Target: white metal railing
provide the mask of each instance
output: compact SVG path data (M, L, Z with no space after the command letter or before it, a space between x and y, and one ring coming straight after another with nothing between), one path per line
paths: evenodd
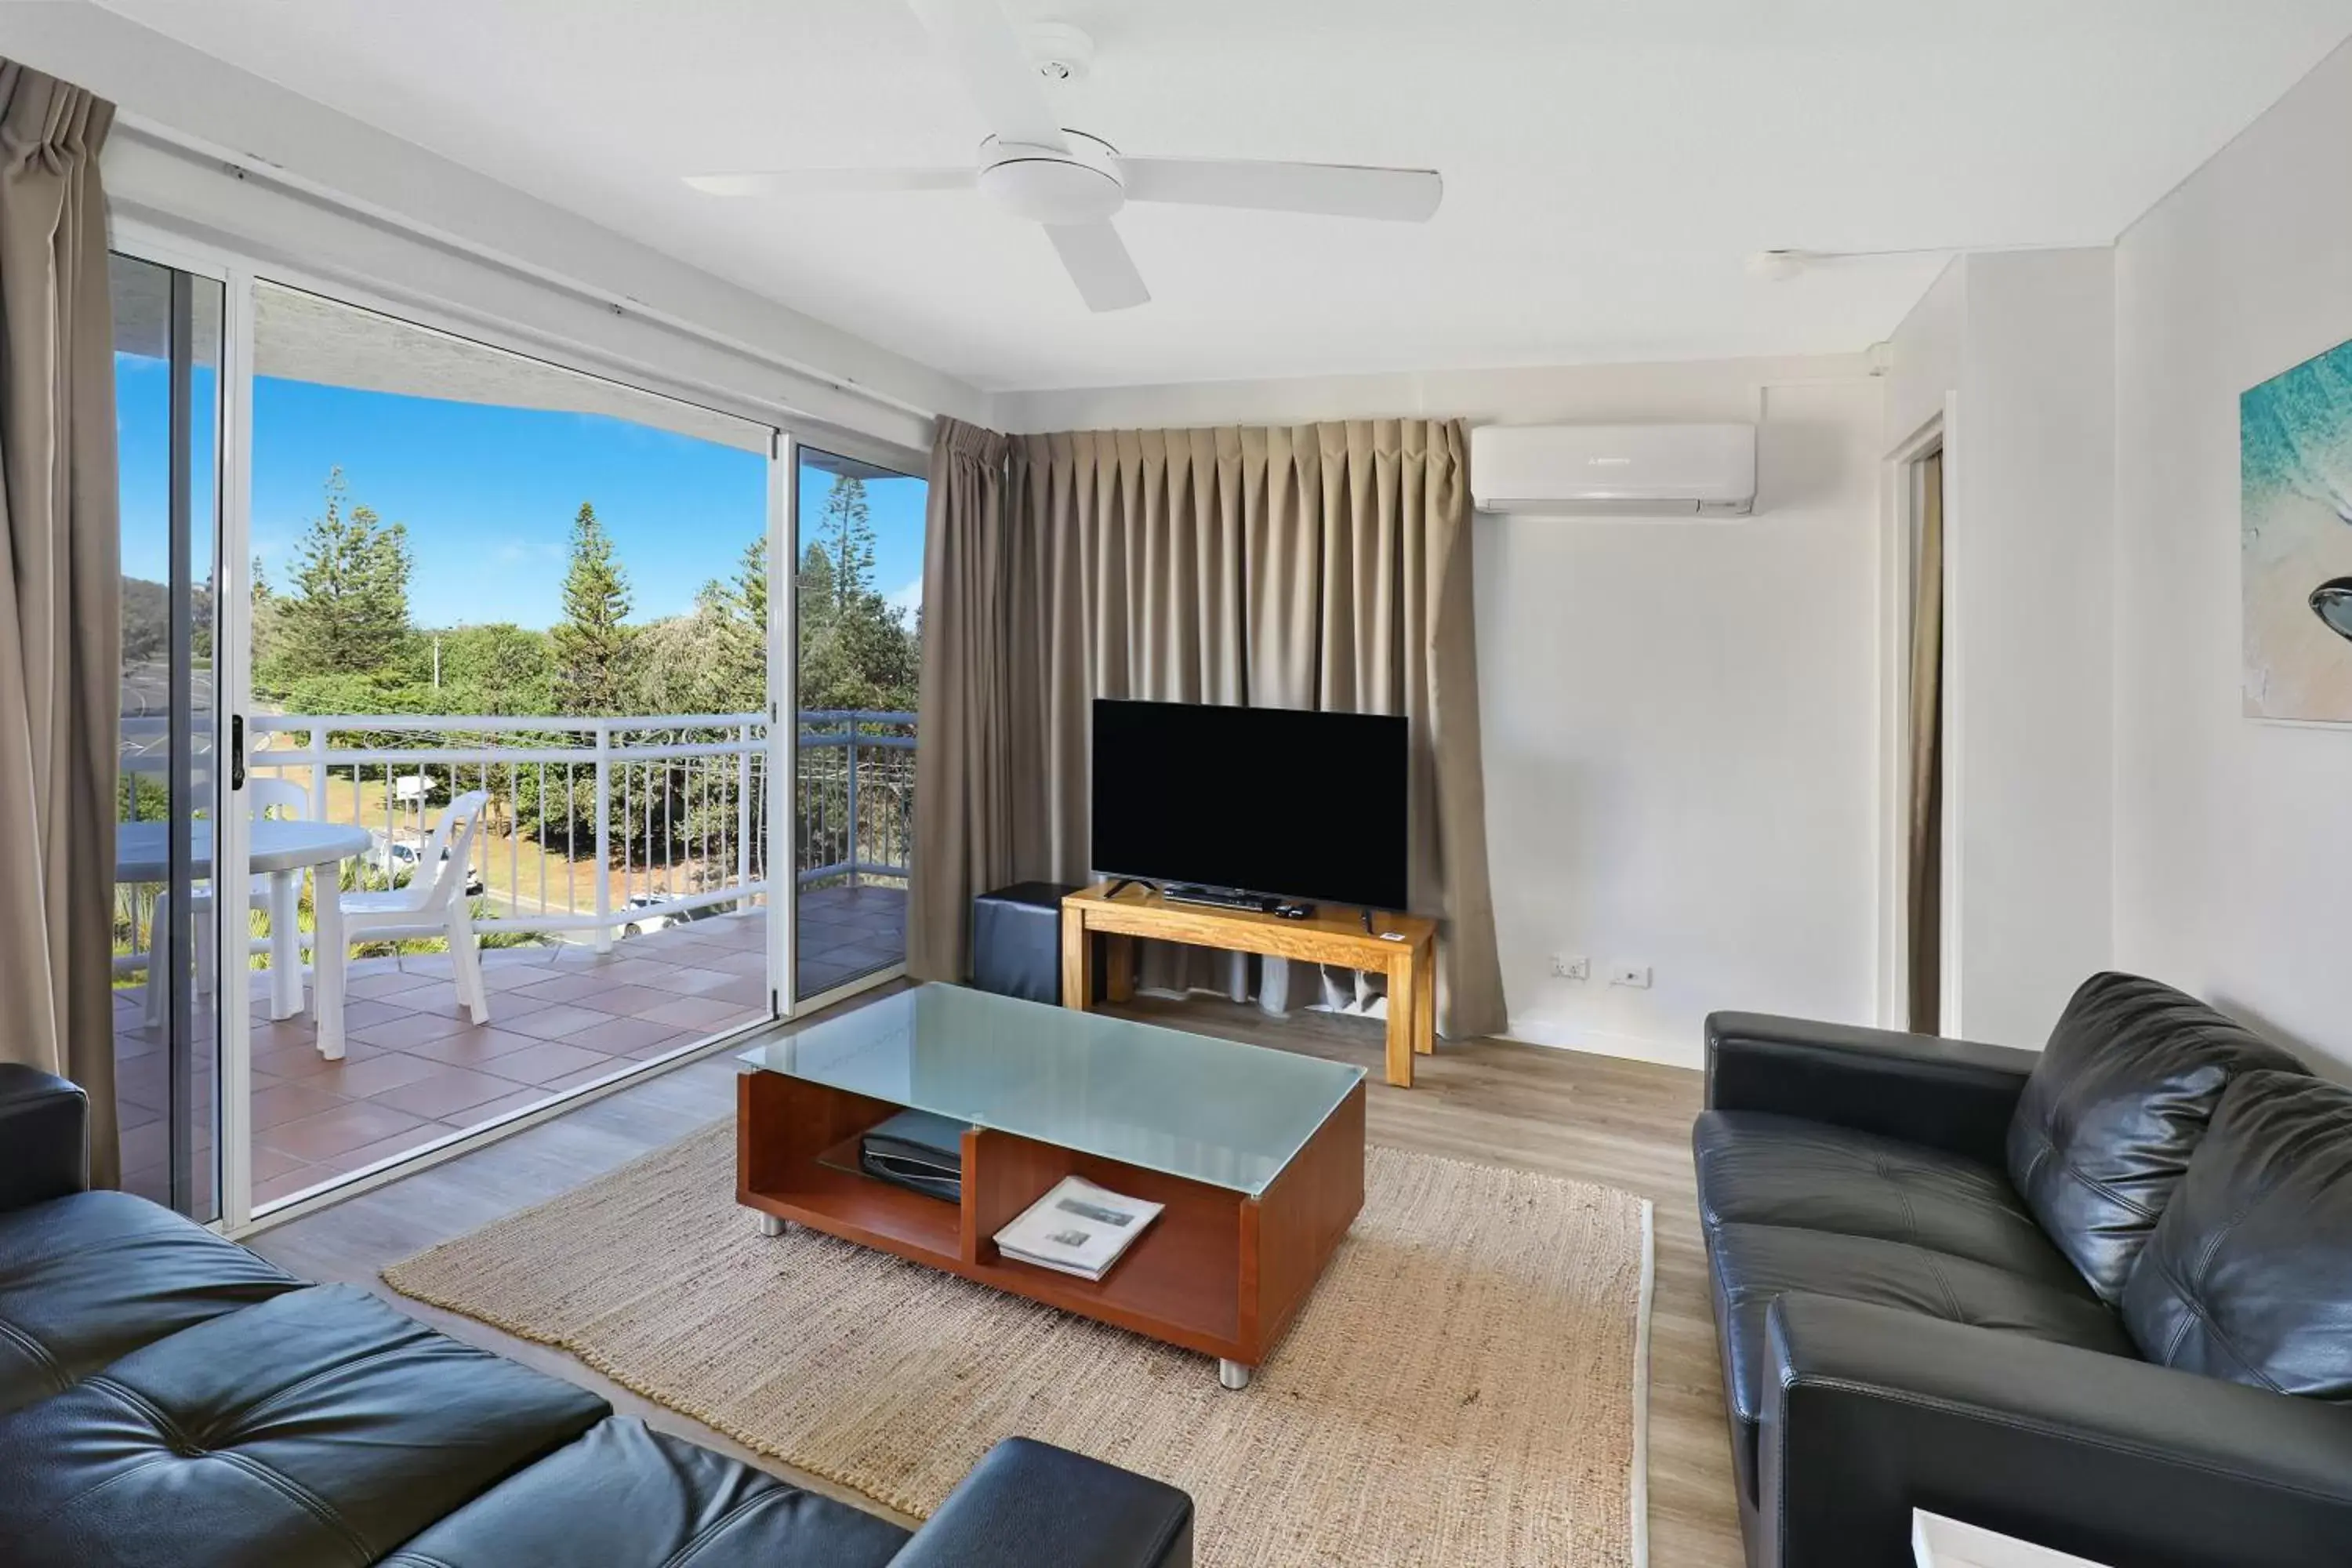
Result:
M457 792L478 787L489 795L491 816L474 866L488 926L517 931L590 932L600 948L638 922L723 907L751 909L767 898L769 721L764 712L584 718L525 715L261 715L251 720L247 768L302 784L317 816L355 822L371 829L370 869L389 877L411 868L436 811ZM905 879L910 864L913 716L906 713L802 712L796 882Z
M911 864L915 741L913 714L897 711L803 710L798 745L796 875L799 885L872 879L904 880Z

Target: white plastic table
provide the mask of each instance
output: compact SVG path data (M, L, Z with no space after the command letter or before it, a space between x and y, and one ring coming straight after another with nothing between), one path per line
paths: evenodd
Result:
M248 869L270 877L271 983L269 1015L274 1020L295 1016L303 1009L302 977L298 910L301 875L307 868L321 868L320 895L313 900L316 928L313 948L319 963L341 963L347 953L340 900L322 869L365 852L372 842L366 830L355 826L299 819L258 818L250 824ZM170 879L168 823L151 821L117 824L116 879L119 883L164 883ZM335 1060L344 1056L341 1007L323 994L316 1028L320 1055ZM201 819L191 823L191 877L211 880L211 823Z

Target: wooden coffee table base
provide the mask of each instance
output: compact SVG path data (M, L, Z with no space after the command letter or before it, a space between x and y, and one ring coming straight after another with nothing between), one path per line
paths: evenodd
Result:
M776 1072L753 1071L739 1079L738 1202L771 1220L802 1225L1220 1360L1225 1386L1240 1388L1279 1341L1362 1205L1365 1090L1360 1082L1258 1197L988 1129L969 1130L962 1137L963 1197L955 1205L855 1173L858 1139L901 1107ZM1061 1178L1074 1173L1118 1192L1163 1205L1164 1211L1099 1283L1003 1258L992 1237Z

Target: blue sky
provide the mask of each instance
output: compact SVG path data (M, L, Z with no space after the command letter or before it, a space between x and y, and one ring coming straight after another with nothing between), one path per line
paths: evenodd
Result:
M631 580L634 622L685 612L705 580L730 574L745 545L765 530L765 458L604 416L469 404L256 377L251 544L274 584L285 587L306 522L320 512L328 472L341 467L351 501L408 526L413 559L411 619L422 627L505 620L541 628L558 616L572 520L583 500L593 502ZM116 363L121 447L124 573L162 581L165 569L166 370L159 360L119 353ZM919 598L924 482L914 479L866 482L877 541L876 587L904 607ZM803 468L801 508L811 527L833 478Z

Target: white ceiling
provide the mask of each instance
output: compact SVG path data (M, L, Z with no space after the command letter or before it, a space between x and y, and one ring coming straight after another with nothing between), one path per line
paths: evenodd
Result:
M1941 267L1937 258L1841 264L1777 286L1743 273L1751 250L2106 243L2352 32L2352 0L1006 0L1013 17L1076 23L1097 45L1089 78L1055 89L1064 120L1137 154L1287 158L1438 166L1448 187L1437 218L1421 226L1177 207L1130 206L1116 219L1156 298L1127 313L1087 313L1038 231L963 193L725 202L682 187L678 175L713 169L967 162L984 128L904 6L884 0L102 0L109 8L352 116L984 388L1009 389L1516 364L1854 351L1885 336Z

